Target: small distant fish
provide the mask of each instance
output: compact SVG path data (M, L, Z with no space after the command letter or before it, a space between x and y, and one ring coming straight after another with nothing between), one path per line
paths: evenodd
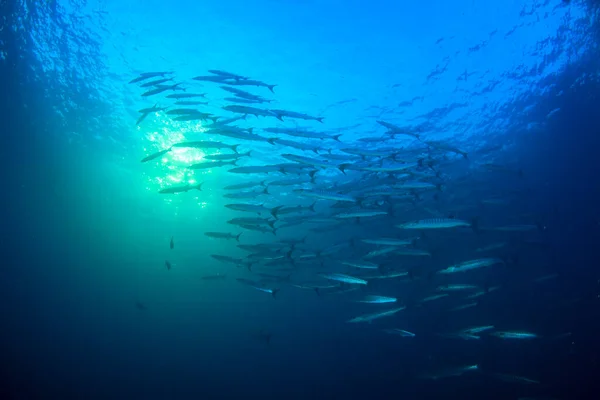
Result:
M413 333L408 331L396 328L393 328L389 329L385 329L383 330L384 332L389 334L398 335L402 337L411 337L411 338L416 336L417 335Z
M437 218L435 219L419 220L417 221L409 222L397 225L395 226L401 229L443 229L461 227L470 227L473 225L466 221L461 220L457 219L449 219Z
M476 259L453 265L445 269L438 271L439 274L445 274L458 273L480 268L494 265L499 264L504 264L504 260L497 258L484 258L480 259Z
M363 300L357 300L356 302L362 303L377 304L381 304L388 303L397 302L397 299L393 297L380 296L376 295L368 295L370 296L366 296Z
M449 285L445 285L439 286L436 290L439 292L451 292L458 291L475 290L479 288L478 286L469 284L447 284Z
M350 323L372 322L373 320L391 316L407 308L404 306L380 312L361 315L346 321Z
M165 265L168 270L171 270L172 266L172 264L167 260L165 260Z
M209 237L213 238L226 239L235 239L239 243L239 239L242 234L242 233L237 234L239 235L235 235L229 232L226 233L222 232L205 232L204 234Z
M276 298L276 296L280 289L274 288L268 288L260 285L260 284L250 280L242 278L236 278L237 281L243 284L251 287L259 291L260 291L271 294L273 298Z
M538 337L538 335L534 333L527 332L521 331L500 331L491 333L491 335L502 339L527 340L534 339Z

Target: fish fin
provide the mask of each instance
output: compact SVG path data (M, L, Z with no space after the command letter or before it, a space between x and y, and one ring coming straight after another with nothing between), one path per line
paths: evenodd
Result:
M276 84L274 85L267 85L268 89L273 93L274 93L274 88L279 85Z
M202 185L205 183L203 182L200 183L192 188L195 189L199 191L202 191Z
M284 206L280 205L282 206L278 206L271 208L270 212L272 216L276 219L278 219L277 212Z
M238 154L237 148L241 145L237 144L232 146L231 145L231 149L237 154Z
M239 233L239 234L235 236L236 241L239 242L240 236L241 236L243 232Z
M340 142L342 142L339 139L340 136L342 136L342 134L336 134L338 135L333 135L332 137L335 141ZM322 122L321 120L320 122Z
M314 201L308 208L310 211L315 212L316 212L315 210L315 206L317 202L318 201Z
M274 138L268 138L267 141L269 143L272 145L274 145L276 140L278 140L278 138L276 137L272 137Z
M323 123L323 121L324 117L318 117L314 119L321 123Z

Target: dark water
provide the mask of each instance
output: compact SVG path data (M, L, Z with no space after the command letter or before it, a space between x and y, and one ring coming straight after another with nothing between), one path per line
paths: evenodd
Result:
M376 28L360 16L378 17L387 28L394 19L414 27L428 24L422 5L296 2L286 4L261 2L251 9L235 4L206 7L221 18L223 36L212 38L220 52L168 54L162 62L156 55L169 47L155 31L195 32L192 24L176 24L182 13L163 14L164 25L133 26L121 32L111 22L126 20L136 5L5 2L0 6L3 19L0 37L5 58L0 62L2 272L0 276L1 344L0 397L10 399L191 399L220 398L519 399L598 399L600 312L600 162L600 69L598 47L598 11L593 3L571 1L566 12L560 2L512 2L517 12L509 26L532 25L548 29L546 45L530 42L526 34L513 44L527 48L517 65L496 76L477 75L465 98L446 94L445 85L463 85L456 77L464 70L482 72L506 57L492 49L473 65L459 55L438 81L424 79L435 71L442 71L449 49L436 50L414 64L425 65L417 82L398 92L387 90L403 76L384 76L386 65L369 61L368 50L377 51L406 40L408 33L381 30L390 43L368 44ZM483 228L522 224L536 225L532 232L419 231L418 248L432 253L426 261L392 256L382 259L386 270L410 272L410 278L369 282L368 288L345 294L320 295L291 286L315 280L316 271L335 270L334 260L357 260L372 248L362 244L293 268L290 282L279 282L277 299L236 282L235 278L258 279L259 267L251 271L215 261L210 254L244 257L233 241L208 240L204 231L240 232L224 221L242 216L226 208L221 188L241 181L221 169L199 175L207 189L166 198L157 194L168 174L182 174L183 168L165 171L160 163L140 166L139 159L174 141L191 138L160 116L134 129L138 108L153 106L126 83L144 70L173 70L187 78L211 68L253 73L279 85L272 96L265 88L252 90L278 100L277 106L326 117L323 126L310 122L312 128L332 130L362 122L362 127L343 130L342 143L330 146L370 148L355 139L385 135L376 119L420 128L447 143L468 151L469 158L436 153L446 188L438 195L402 205L396 214L373 222L352 223L318 234L308 222L272 235L244 230L241 243L273 243L277 240L308 237L297 257L354 239L399 236L392 224L433 217L477 218ZM272 30L255 28L262 47L283 58L239 61L233 54L241 19L256 27L272 19ZM449 278L434 273L452 264L479 257L474 249L498 242L508 243L504 249L487 255L503 258L505 264ZM448 282L500 288L478 298L476 306L460 311L450 311L470 301L457 294L425 304L420 302ZM346 323L351 318L389 306L354 303L368 294L395 296L407 309L392 317L362 324ZM494 325L496 331L528 331L539 336L532 340L503 340L485 332L475 341L440 336L479 325ZM322 189L344 184L356 190L373 176L336 172L316 179ZM270 144L245 143L243 148L260 154L239 165L267 165L276 154ZM440 117L417 118L398 104L417 95L434 99L439 91L440 101L413 105L422 116L436 109ZM464 1L462 8L466 26L503 8L494 4L484 10ZM269 207L312 204L275 189L267 199ZM359 50L355 65L348 62L354 50L324 60L318 43L330 50L354 42ZM487 40L495 25L493 17L483 33L457 45L463 52ZM449 22L414 45L451 37L457 26ZM292 50L275 44L277 28L283 41L307 42ZM380 52L374 59L398 66L402 58ZM416 333L409 339L381 332L391 327ZM509 173L484 171L488 161L512 169ZM319 200L318 212L333 215L332 201ZM495 81L504 91L492 89L489 97L474 95ZM430 20L439 23L445 6L436 3ZM345 110L325 106L357 97ZM140 45L119 54L120 40ZM138 11L142 17L160 14L149 6ZM371 77L353 91L344 84ZM248 117L248 123L264 129L265 120ZM226 273L224 280L202 280L202 276ZM516 40L504 28L497 28L504 41ZM158 64L132 65L146 55ZM496 206L483 203L491 198L507 201ZM478 370L449 373L476 364ZM286 20L287 10L303 18ZM371 92L382 81L387 91ZM165 258L174 264L170 271L164 267ZM52 59L56 68L41 68ZM333 32L348 34L346 41ZM369 109L380 104L386 111Z

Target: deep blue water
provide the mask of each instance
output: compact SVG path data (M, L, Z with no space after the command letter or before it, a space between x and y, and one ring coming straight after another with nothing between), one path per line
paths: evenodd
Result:
M0 276L1 344L0 397L10 399L204 399L221 398L598 399L600 312L600 216L599 11L594 2L524 1L478 4L469 1L421 3L313 1L203 2L5 2L0 5L0 86L2 269ZM340 141L277 136L321 148L318 152L294 150L280 145L197 134L212 121L175 122L163 111L153 113L136 127L139 108L174 105L161 94L145 99L140 96L146 89L127 83L145 71L171 71L187 92L204 91L207 103L200 110L229 119L220 85L192 81L212 68L229 71L277 85L272 93L264 87L239 87L273 101L250 106L295 111L324 118L323 122L249 116L237 125L269 138L265 127L303 127L325 135L341 133ZM253 152L237 166L263 166L286 162L280 155L289 153L323 161L327 154L348 155L344 150L381 151L385 156L359 156L347 162L355 168L393 166L420 160L407 179L398 174L316 167L315 182L272 189L256 201L227 199L223 187L244 182L308 177L306 172L241 175L228 172L230 166L190 172L185 168L215 151L175 151L145 164L140 159L184 140L219 140ZM304 220L286 229L287 216L275 222L277 234L257 232L226 223L234 217L260 217L223 207L232 203L264 204L266 208L312 204L292 189L324 190L362 199L348 209L331 200L318 199L314 211L303 211ZM368 259L380 266L376 273L406 272L401 278L369 279L369 273L340 265L340 261L365 261L367 252L385 247L367 245L362 239L416 237L415 244L408 247L429 253L424 257L389 254ZM394 225L422 219L447 218L477 222L476 228L403 231ZM296 287L330 283L321 275L337 271L368 279L367 287L336 294L356 286L346 285L315 291ZM391 181L431 182L444 188L370 197L368 185L384 190ZM471 284L484 292L469 309L453 310L472 301L465 292L423 303L447 284ZM328 230L310 218L336 219L340 211L389 211L384 217L351 219ZM306 237L305 243L252 258L236 244L271 244ZM501 259L498 265L452 275L438 273L450 265L486 256ZM351 318L404 305L400 313L368 323L348 323ZM419 132L420 139L400 136L390 139L378 119ZM187 182L204 182L203 190L164 196L157 191ZM495 327L470 340L449 335L483 324ZM391 305L356 303L368 295L394 296L398 301ZM532 340L500 339L495 332L518 331L536 334ZM240 242L207 238L209 231L241 233ZM235 279L254 280L261 289L279 288L276 298ZM240 258L242 266L216 261L213 254ZM393 327L415 333L412 339L383 332ZM434 140L468 153L468 157L435 147ZM503 247L481 254L476 249L499 242ZM385 142L370 144L359 139L386 137ZM497 228L528 226L525 232ZM259 274L281 275L276 281ZM202 279L217 274L224 279Z

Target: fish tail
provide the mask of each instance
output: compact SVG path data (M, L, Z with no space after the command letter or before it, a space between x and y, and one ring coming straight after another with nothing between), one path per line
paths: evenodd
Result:
M343 163L338 166L338 169L345 175L346 173L345 172L346 168L350 166L350 164Z
M239 234L235 236L236 241L238 242L241 240L239 240L241 235L242 235L243 232L239 233Z
M266 139L268 140L266 141L272 145L274 145L276 140L278 140L278 138L277 137L273 137L273 138Z
M314 201L308 208L310 211L315 212L315 206L317 202L318 201Z
M319 117L315 118L318 122L323 123L323 121L324 117ZM335 140L337 140L336 138Z
M340 136L342 136L342 134L336 134L338 135L333 135L332 137L335 141L340 142L342 142L339 139ZM322 122L321 120L320 122Z
M232 145L231 148L237 155L238 153L237 148L241 145L237 144L236 145Z
M199 191L202 191L202 186L204 182L202 182L197 185L192 188L195 189Z
M279 85L276 84L274 85L267 85L268 89L273 93L274 93L274 88Z

